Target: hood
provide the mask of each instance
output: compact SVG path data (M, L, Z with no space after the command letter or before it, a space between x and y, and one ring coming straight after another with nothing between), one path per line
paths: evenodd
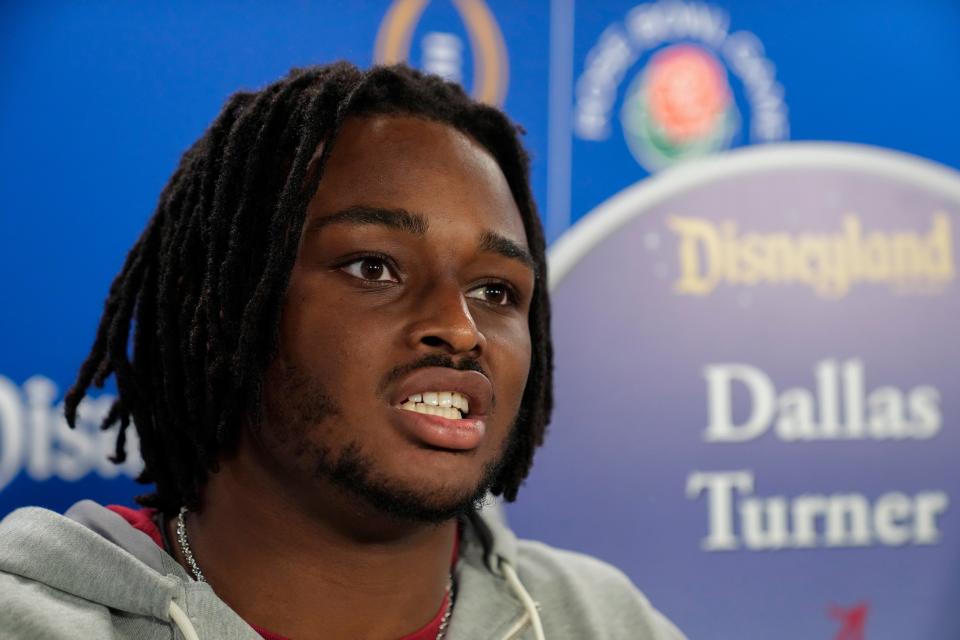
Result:
M490 631L490 637L508 639L516 637L523 628L530 626L535 640L543 640L544 634L537 605L517 576L518 556L518 540L507 526L504 511L500 503L488 497L487 504L483 509L468 516L463 529L460 559L456 572L458 588L463 593L469 593L471 597L458 599L451 622L451 637L473 637L471 631L481 627ZM488 579L490 574L495 576L495 580Z
M182 582L187 577L177 563L165 563L163 552L144 534L134 529L118 515L91 501L83 501L73 506L64 517L45 509L31 507L15 510L0 523L0 570L29 579L112 609L164 619L168 618L169 603L182 589Z
M217 597L207 583L194 583L176 561L162 550L145 534L131 527L122 517L91 501L83 501L76 504L63 516L45 509L31 507L15 510L0 523L0 571L25 578L116 612L152 618L177 628L185 639L229 637L239 639L260 639L258 635Z

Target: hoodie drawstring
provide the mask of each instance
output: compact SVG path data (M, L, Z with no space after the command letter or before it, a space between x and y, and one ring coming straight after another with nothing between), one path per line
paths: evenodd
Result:
M191 621L182 609L171 599L168 611L170 617L176 626L184 636L185 640L199 640L199 637Z
M508 583L515 594L521 601L532 624L535 640L545 640L542 624L537 608L537 606L533 599L521 583L512 565L507 561L501 558L500 563L500 568L506 578Z

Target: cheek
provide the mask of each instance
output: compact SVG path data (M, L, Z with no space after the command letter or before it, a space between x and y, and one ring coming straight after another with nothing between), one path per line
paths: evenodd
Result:
M292 283L281 321L280 353L285 362L307 372L337 395L358 393L370 390L377 373L378 358L387 352L383 327L373 326L377 316L359 310L351 311L351 300L345 296L331 295L329 291L312 290L299 283Z
M522 398L529 372L531 360L531 344L529 331L526 325L519 325L511 330L489 339L492 354L496 354L492 361L494 368L493 373L498 380L498 405L501 401L514 414L518 409Z
M298 283L292 283L281 318L280 353L286 362L304 370L316 373L318 370L343 367L348 345L354 344L357 340L350 334L355 328L348 320L329 311L341 307L341 301L317 295Z

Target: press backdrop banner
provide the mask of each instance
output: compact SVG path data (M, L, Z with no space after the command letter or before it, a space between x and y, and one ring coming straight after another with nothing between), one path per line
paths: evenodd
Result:
M950 337L960 310L956 253L960 207L960 173L915 157L859 145L795 144L754 147L674 169L625 190L591 212L553 246L551 256L556 362L556 409L547 446L511 519L522 529L607 558L625 570L696 638L960 638L957 610L960 515L957 508L960 395L960 341Z

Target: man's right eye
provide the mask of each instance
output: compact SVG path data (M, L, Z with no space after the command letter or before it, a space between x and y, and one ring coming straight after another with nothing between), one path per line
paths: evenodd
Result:
M356 278L372 282L399 282L399 278L396 276L385 258L377 256L363 256L342 265L339 269Z

